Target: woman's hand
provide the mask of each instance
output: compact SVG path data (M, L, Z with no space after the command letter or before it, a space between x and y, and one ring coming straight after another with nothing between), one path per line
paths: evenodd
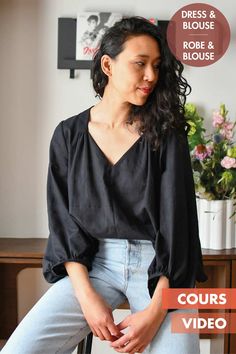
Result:
M64 264L67 272L71 280L75 293L77 299L81 307L83 313L93 334L98 337L102 340L107 340L111 341L116 340L123 334L116 327L112 313L112 309L110 305L106 303L106 302L99 293L97 293L90 280L88 271L86 266L77 262L65 262Z
M121 330L130 327L128 332L118 339L110 344L117 352L122 353L127 353L131 354L138 353L142 353L152 340L159 328L166 314L166 313L161 310L157 313L153 313L151 308L147 307L146 309L127 316L123 321L116 325L119 330Z
M80 295L78 299L82 310L85 317L94 335L98 337L102 340L114 341L118 338L123 335L118 329L114 322L111 306L102 298L102 296L95 291L90 291L90 293L85 296Z

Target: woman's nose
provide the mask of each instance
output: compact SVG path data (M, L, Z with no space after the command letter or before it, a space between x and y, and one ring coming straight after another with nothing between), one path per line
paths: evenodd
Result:
M147 68L146 69L144 75L144 80L148 80L148 81L152 82L156 80L157 80L157 70L155 68L151 67Z

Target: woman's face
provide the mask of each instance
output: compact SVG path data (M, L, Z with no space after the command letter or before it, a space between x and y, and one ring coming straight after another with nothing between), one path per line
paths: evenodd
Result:
M106 89L110 87L118 99L123 103L125 102L136 105L143 105L154 88L157 83L159 74L159 67L161 59L160 56L160 50L157 41L150 36L146 35L139 35L128 39L124 44L124 50L114 59L110 59L110 73L108 77L108 82Z

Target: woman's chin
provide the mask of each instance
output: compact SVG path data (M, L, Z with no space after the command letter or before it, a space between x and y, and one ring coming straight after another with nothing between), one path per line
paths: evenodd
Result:
M138 97L140 98L136 98L129 102L133 105L138 106L143 106L146 102L148 97L142 98Z
M132 103L137 106L142 106L146 103L147 99L143 100L136 100L136 102Z

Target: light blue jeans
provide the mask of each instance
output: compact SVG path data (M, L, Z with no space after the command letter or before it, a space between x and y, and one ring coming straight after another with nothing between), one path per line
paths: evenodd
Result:
M15 330L2 350L0 354L67 354L72 353L77 344L91 331L84 317L68 276L53 285L27 314ZM132 313L145 309L151 301L147 286L148 275L147 270L155 254L151 241L146 240L110 239L100 240L100 246L93 263L93 268L89 273L90 279L94 287L114 309L128 299ZM199 336L195 334L183 334L171 333L170 313L168 313L158 332L143 353L160 354L199 354Z

